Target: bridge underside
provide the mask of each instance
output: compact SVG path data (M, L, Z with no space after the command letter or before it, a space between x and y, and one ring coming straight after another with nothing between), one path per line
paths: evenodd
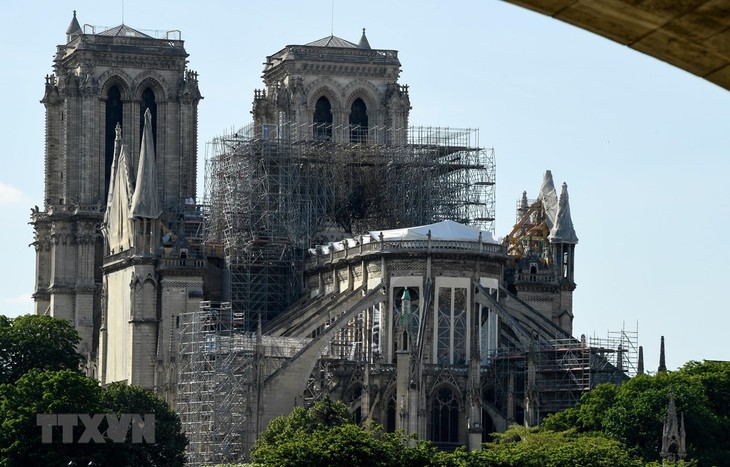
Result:
M697 75L730 91L730 0L504 0L510 3L530 9L600 35Z

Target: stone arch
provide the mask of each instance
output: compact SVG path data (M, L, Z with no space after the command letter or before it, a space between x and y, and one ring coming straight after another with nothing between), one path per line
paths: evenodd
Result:
M427 395L428 399L430 399L435 395L437 391L445 387L453 391L456 395L459 401L460 405L463 405L463 394L461 390L458 386L455 381L449 378L438 381L438 380L432 385Z
M383 98L378 90L371 82L359 79L349 83L344 89L342 94L346 97L343 103L343 107L348 113L354 101L358 98L362 99L374 120L375 122L375 116L379 114L382 106L381 103Z
M336 112L342 111L343 107L342 99L343 91L340 85L329 77L321 77L306 87L305 94L307 97L307 108L312 112L318 99L323 96L327 98L332 106L333 113Z
M132 319L148 319L156 317L156 305L157 282L151 272L145 275L135 274L132 278L130 285L131 289L131 305L130 310ZM148 311L154 308L151 313Z
M157 288L157 282L151 273L148 273L144 278L142 281L143 285L150 284L155 288Z
M134 93L134 97L138 99L141 98L142 94L147 87L152 89L158 101L171 100L174 98L173 90L170 89L169 85L161 74L153 70L149 70L142 73L136 77L133 83Z
M100 84L99 96L103 99L105 99L111 87L115 85L119 88L121 94L122 100L127 101L132 98L131 89L133 80L125 71L118 69L110 69L101 75L98 80Z

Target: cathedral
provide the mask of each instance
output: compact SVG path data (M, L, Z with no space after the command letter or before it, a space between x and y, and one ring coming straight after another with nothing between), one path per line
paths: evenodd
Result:
M69 319L79 332L87 373L106 383L124 381L154 390L176 408L190 440L189 457L191 465L241 461L271 419L327 396L346 402L358 423L370 421L433 441L440 447L478 449L489 434L515 423L535 425L546 415L570 406L595 383L625 380L621 349L594 348L583 338L572 338L575 249L578 241L571 218L567 184L557 189L548 169L533 200L523 193L517 208L515 227L502 239L493 238L495 169L493 151L479 147L473 130L409 127L409 88L398 81L401 67L397 51L372 48L364 30L356 43L332 35L303 45L288 45L265 59L263 89L254 90L250 124L211 142L217 150L208 162L205 197L196 193L198 75L186 67L187 54L178 31L156 38L124 25L101 31L79 25L75 12L63 45L57 46L53 74L45 78L45 190L43 208L32 209L36 256L35 312Z

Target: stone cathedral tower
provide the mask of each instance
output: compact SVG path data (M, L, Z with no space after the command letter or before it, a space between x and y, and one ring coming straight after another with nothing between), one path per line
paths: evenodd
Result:
M406 142L409 113L411 109L407 86L398 83L401 64L396 50L372 49L363 30L358 45L332 35L304 45L290 45L268 57L265 63L263 77L266 88L255 92L252 114L256 124L262 125L263 131L281 129L285 122L293 140L333 141L339 143L402 144Z
M162 38L156 38L124 25L101 32L86 24L82 30L75 13L66 33L66 44L57 46L53 74L46 77L45 92L42 101L46 109L45 130L45 187L43 207L33 209L32 222L35 234L36 263L35 312L69 319L83 338L80 349L88 358L90 374L98 375L94 365L99 355L99 331L103 326L103 302L130 296L130 283L125 291L102 291L104 257L118 252L105 247L100 231L109 194L118 124L123 144L128 148L127 163L130 175L137 173L145 111L149 109L149 125L156 157L151 163L157 175L156 193L163 213L177 212L194 202L196 195L197 108L201 96L198 89L197 74L186 69L187 55L179 31L170 31ZM153 321L158 320L159 310L152 310L146 314ZM151 276L154 282L157 263L153 261Z

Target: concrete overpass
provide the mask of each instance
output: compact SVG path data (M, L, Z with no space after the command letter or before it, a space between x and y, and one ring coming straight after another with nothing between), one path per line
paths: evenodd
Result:
M730 91L730 0L504 0L510 3L530 9L600 35L690 72Z

